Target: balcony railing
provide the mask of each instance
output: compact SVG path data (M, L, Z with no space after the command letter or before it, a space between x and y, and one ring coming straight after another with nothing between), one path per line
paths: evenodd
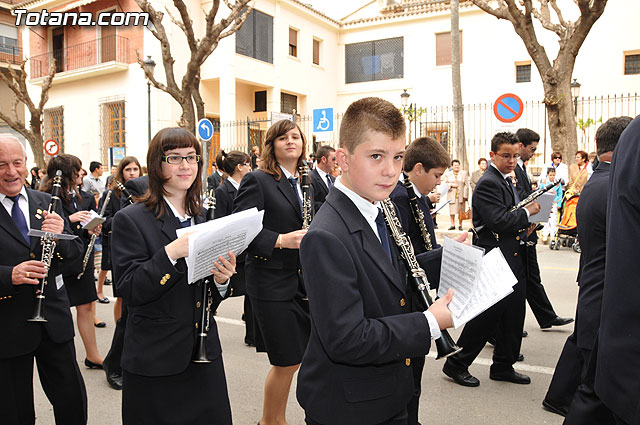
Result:
M22 49L17 47L3 44L0 44L0 62L12 64L20 64L22 60Z
M39 55L30 58L31 68L31 78L39 78L48 75L50 63L54 58L56 61L56 73L64 72L97 65L104 63L113 61L123 63L128 63L128 48L129 40L125 37L113 35L109 36Z

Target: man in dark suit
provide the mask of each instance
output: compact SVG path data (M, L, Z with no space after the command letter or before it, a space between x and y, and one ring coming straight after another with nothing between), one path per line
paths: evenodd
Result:
M222 173L217 167L214 163L213 166L213 170L212 174L207 177L207 190L215 190L220 185L222 178Z
M492 162L483 176L479 181L473 194L473 225L478 230L475 244L489 251L495 247L499 247L517 280L512 293L466 324L457 344L464 348L461 352L448 358L443 368L443 372L457 383L464 386L475 387L481 383L469 373L468 368L491 336L495 334L495 345L490 374L490 379L522 384L530 384L530 377L514 371L513 365L517 360L521 344L525 312L525 289L527 274L526 246L524 243L527 233L531 233L535 227L529 225L528 218L539 211L540 205L534 201L521 209L510 212L511 207L520 201L509 175L517 165L519 142L513 133L498 133L492 138L490 155Z
M559 317L555 312L546 293L545 289L541 282L541 276L536 251L537 235L535 231L528 237L527 244L527 271L526 294L527 301L539 324L541 329L547 329L553 326L562 326L573 322L573 318L567 318ZM537 133L530 129L522 128L515 133L520 142L518 166L514 169L518 183L516 186L520 199L524 199L533 191L532 186L527 173L525 163L533 156L537 149L540 137Z
M594 392L593 386L596 358L592 353L600 324L600 318L604 286L606 246L606 210L608 195L611 157L621 134L631 121L631 117L616 117L609 120L599 127L595 137L598 154L599 164L582 191L576 212L581 249L580 266L578 276L579 290L575 329L567 341L557 365L550 387L543 404L547 409L568 416L564 424L588 425L586 424L602 425L614 422L611 412L605 407ZM574 363L582 368L582 377L577 388L566 388L570 393L566 395L561 394L563 367L573 368ZM574 349L566 349L573 344L579 352L577 356L573 355ZM560 404L567 398L571 403Z
M595 391L608 408L612 410L619 424L640 424L640 338L637 334L640 330L640 287L638 283L638 266L640 262L640 251L637 246L640 233L640 168L640 117L636 117L623 132L615 149L611 162L609 192L607 212L606 265L601 317L598 341L595 383Z
M335 178L330 174L334 169L336 161L336 156L335 149L327 145L320 146L316 153L317 165L311 172L312 183L314 190L314 203L315 211L318 211L324 202L329 191L335 182Z
M81 258L83 254L81 240L59 240L48 274L44 292L44 315L48 322L42 323L28 321L35 305L36 286L46 273L45 264L35 258L42 258L42 250L39 238L27 236L29 229L42 230L55 233L71 233L68 223L56 213L49 214L50 195L32 190L24 187L27 171L25 150L21 143L11 136L1 135L0 140L0 237L2 243L0 250L0 328L0 408L3 424L26 424L35 422L33 398L33 362L35 357L42 386L53 407L55 419L58 424L87 424L87 402L85 386L76 361L73 324L68 297L61 277L62 273L79 273L79 269L69 270L64 259Z

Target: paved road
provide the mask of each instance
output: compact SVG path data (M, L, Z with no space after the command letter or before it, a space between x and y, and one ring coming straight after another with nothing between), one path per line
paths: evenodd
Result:
M563 344L573 329L572 325L545 331L540 330L530 310L528 310L525 327L530 336L524 339L522 350L526 360L516 365L516 369L531 376L532 384L524 386L492 381L488 378L491 355L490 346L484 349L469 371L481 380L480 388L467 388L456 385L441 373L442 362L431 358L427 360L423 377L423 395L421 400L420 419L423 425L478 424L506 425L521 424L562 424L562 417L543 411L541 404ZM226 301L219 307L217 319L222 342L234 423L241 425L255 424L261 416L263 382L269 367L266 355L257 353L243 343L244 329L241 320L242 300L234 298ZM552 252L545 245L537 247L544 284L557 313L564 317L574 315L577 292L576 279L579 255L566 248ZM121 393L108 388L103 371L87 369L81 366L89 397L89 425L108 425L121 423L120 416ZM106 329L96 329L100 351L104 355L108 350L113 329L111 305L98 304L98 316L109 323ZM39 424L53 424L52 410L36 378L36 410ZM295 400L295 378L286 412L290 425L303 425L304 413ZM76 346L80 365L85 356L81 340L76 335ZM111 287L106 287L107 296L111 295ZM457 338L459 331L453 331L452 335Z

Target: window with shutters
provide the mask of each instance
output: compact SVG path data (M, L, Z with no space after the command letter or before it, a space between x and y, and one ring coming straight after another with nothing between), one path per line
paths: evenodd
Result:
M296 112L298 112L297 103L297 96L290 94L281 92L281 112L284 113L293 114L295 109Z
M317 39L313 38L313 64L318 65L320 65L320 45L321 41Z
M436 39L436 66L444 66L451 65L451 35L450 30L449 32L439 33L435 33ZM462 31L460 31L460 63L463 63L463 52Z
M266 62L273 63L273 17L254 9L250 13L241 27L235 34L236 40L236 53Z
M635 51L625 52L624 57L624 75L629 75L640 74L640 49Z
M531 82L531 63L520 63L516 62L516 83L520 83Z
M101 133L101 151L103 164L109 162L108 154L111 148L126 148L126 127L125 104L124 99L106 98L108 99L102 99L104 103L100 103L101 117L100 129Z
M43 127L43 134L45 141L51 139L55 140L59 146L59 153L64 153L64 115L63 106L46 109L44 110Z
M298 45L298 31L293 28L289 28L289 44L288 51L290 56L297 57L298 55L297 47Z
M345 45L345 80L347 84L361 82L403 78L403 37L393 38L350 44Z

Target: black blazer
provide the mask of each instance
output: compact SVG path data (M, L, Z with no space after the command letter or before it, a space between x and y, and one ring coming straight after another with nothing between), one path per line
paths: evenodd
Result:
M234 213L255 207L259 210L264 210L263 228L248 247L245 269L246 273L247 292L251 296L262 300L281 301L293 299L298 291L302 278L298 249L279 249L274 247L279 235L302 229L302 218L298 198L292 186L284 176L278 182L275 175L268 174L261 170L246 174L243 178L234 202Z
M523 200L533 192L532 186L527 174L522 167L518 164L514 170L517 179L516 190L520 199ZM529 241L537 242L537 233L534 231L528 238Z
M118 293L126 302L128 310L124 348L122 356L122 367L132 373L148 376L166 376L183 372L190 365L197 329L194 324L198 323L204 303L201 296L201 287L196 284L187 285L187 270L185 260L180 258L174 267L170 261L164 248L169 243L177 238L176 231L181 225L168 206L165 214L159 219L140 202L120 210L114 217L112 236L112 255ZM210 317L210 327L207 340L207 355L212 361L222 354L215 319ZM210 312L214 312L222 299L216 287L212 285L213 304ZM205 218L201 215L194 218L196 224L203 222Z
M413 393L413 376L409 358L423 356L430 350L430 335L428 323L422 312L411 313L407 297L406 273L401 263L395 245L391 243L393 261L388 260L380 242L367 222L348 197L337 189L331 191L303 240L300 252L309 300L312 326L310 338L298 375L297 398L307 415L320 423L336 425L350 425L379 423L399 413L407 404Z
M11 275L14 266L27 260L40 260L42 256L40 238L30 236L30 244L26 242L10 215L2 205L0 207L0 290L0 358L11 358L32 352L40 345L43 329L55 343L67 342L75 336L69 302L65 286L57 289L55 276L65 273L79 273L79 269L73 268L69 259L83 256L81 240L59 240L45 287L45 316L49 322L43 324L26 321L31 317L35 299L36 285L12 285ZM31 229L41 229L42 215L38 210L44 211L48 210L51 198L49 194L26 188L29 201L29 221ZM66 219L64 233L72 234ZM65 218L60 208L57 213Z
M577 210L578 233L582 250L580 257L580 264L578 277L579 289L576 322L577 344L579 348L587 350L592 349L599 328L602 303L602 296L604 287L606 244L606 207L608 198L610 163L601 162L595 170L580 194Z
M315 210L317 212L324 202L329 191L326 180L322 179L316 168L311 170L311 180L314 192L314 204ZM332 183L335 183L335 179L332 175L328 174L329 178L331 179Z
M422 254L427 266L425 269L431 288L436 289L439 287L442 253L442 248L437 242L435 234L435 230L432 216L424 198L418 197L417 202L424 215L424 221L431 239L432 249L428 253L418 225L413 215L410 204L407 190L403 183L399 182L391 193L390 198L394 203L398 212L403 228L410 239L416 255Z
M210 190L214 190L218 188L221 182L222 178L220 174L216 171L207 177L207 189Z
M143 195L147 191L149 186L148 179L148 175L129 180L125 183L125 187L133 197L139 197ZM121 196L120 203L121 201L121 208L129 205L127 200L125 196Z
M96 211L95 199L93 195L80 189L81 201L75 197L75 206L73 201L66 203L62 198L60 203L62 207L63 212L67 218L71 215L78 211L87 211L91 210ZM82 243L83 250L81 255L73 258L73 268L78 268L81 272L83 259L91 237L87 231L83 229L80 222L70 223L71 231L75 234ZM86 270L80 280L83 284L94 285L94 278L93 274L94 266L94 252L92 252L87 264ZM64 277L67 282L77 281L77 273L65 274Z
M473 223L475 228L484 225L483 229L478 232L478 239L475 244L484 248L488 251L492 248L499 247L517 278L520 273L526 272L524 259L518 258L522 232L526 231L528 224L527 212L522 209L509 213L510 208L515 205L515 199L512 189L496 168L490 165L479 181L473 193L472 203L473 211ZM497 241L493 233L498 235Z
M109 237L112 231L112 222L113 218L117 212L121 209L121 197L118 197L115 190L113 190L108 203L105 209L104 215L105 221L102 226L102 230L103 240L105 237ZM105 197L107 192L106 190L101 199L103 201Z
M640 286L637 281L640 270L640 251L637 246L640 233L640 163L640 117L636 117L623 132L616 146L611 164L608 196L606 242L606 267L601 319L598 341L598 355L596 369L595 389L599 398L617 415L628 424L640 424L640 335L640 309L637 304L640 299Z

